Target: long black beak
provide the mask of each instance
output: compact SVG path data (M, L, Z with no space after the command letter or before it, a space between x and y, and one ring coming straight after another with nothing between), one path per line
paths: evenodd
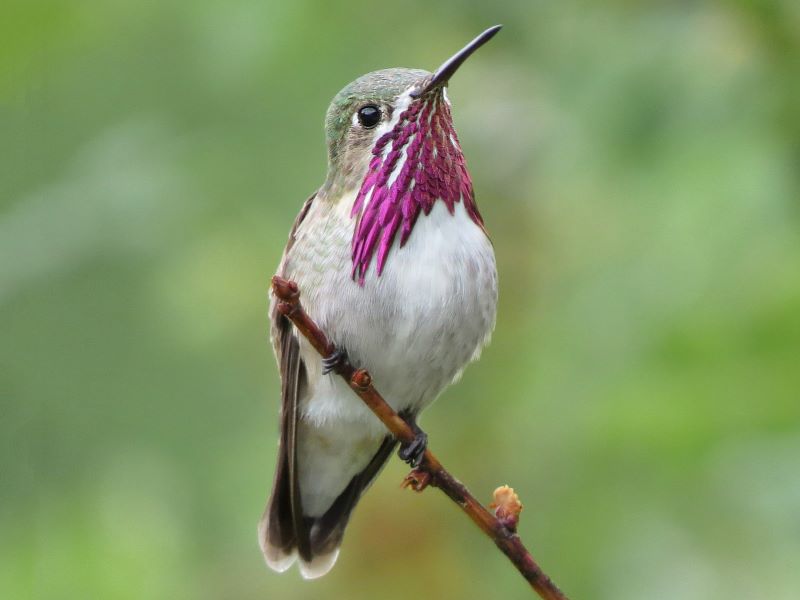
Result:
M502 27L502 25L495 25L479 35L462 49L441 65L429 80L419 89L411 93L411 97L419 97L440 86L447 85L448 81L465 60L493 37Z

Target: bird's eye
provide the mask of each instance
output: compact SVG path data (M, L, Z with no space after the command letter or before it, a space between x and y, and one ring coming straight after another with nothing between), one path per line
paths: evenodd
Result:
M376 105L366 105L359 109L357 114L360 124L367 129L375 127L381 121L381 111Z

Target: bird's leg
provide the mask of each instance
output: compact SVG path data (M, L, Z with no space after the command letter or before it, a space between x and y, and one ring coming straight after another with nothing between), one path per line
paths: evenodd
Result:
M323 367L322 374L326 375L332 372L339 373L340 368L348 362L348 355L346 350L344 347L336 346L333 352L326 357L323 357L321 362Z
M424 431L420 429L416 422L416 415L405 412L400 414L414 432L415 436L413 440L409 442L401 442L398 454L400 458L411 466L416 468L420 464L427 447L428 436Z

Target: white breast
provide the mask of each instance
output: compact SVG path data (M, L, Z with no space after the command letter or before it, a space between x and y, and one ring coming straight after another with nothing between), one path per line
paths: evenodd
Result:
M490 336L496 318L497 278L493 249L483 230L469 218L462 203L456 205L455 214L450 214L443 202L437 202L428 216L421 214L405 247L392 247L381 277L376 277L374 260L361 287L351 278L350 246L354 221L348 214L353 201L349 197L336 204L317 202L299 229L285 272L299 283L305 308L337 345L345 347L353 364L370 370L377 387L396 410L419 410L434 400L447 384L459 376L468 362L477 357ZM375 435L384 435L383 427L338 376L322 376L319 355L306 343L302 349L312 390L302 409L306 420L322 425L334 421L351 421L354 426L374 428Z

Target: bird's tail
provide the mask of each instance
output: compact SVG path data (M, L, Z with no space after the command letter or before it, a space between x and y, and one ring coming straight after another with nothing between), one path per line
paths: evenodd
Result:
M396 440L388 435L368 465L355 476L322 516L312 517L303 514L297 477L291 477L288 462L280 452L271 496L258 528L259 541L267 566L278 572L284 572L297 560L301 574L306 580L324 576L335 564L348 520L357 501L379 472L396 445Z

